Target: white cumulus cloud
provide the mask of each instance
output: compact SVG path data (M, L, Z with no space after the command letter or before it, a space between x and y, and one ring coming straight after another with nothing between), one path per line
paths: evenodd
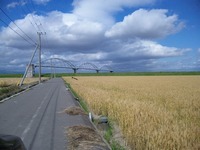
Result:
M129 42L124 42L122 45L121 42L117 42L115 43L117 48L114 50L116 51L108 52L109 56L107 57L112 57L116 59L118 61L126 59L126 61L128 61L134 59L153 59L157 58L157 59L161 58L172 57L181 56L186 52L190 50L191 49L181 49L173 47L170 47L164 46L156 42L151 41L147 40L138 40L140 39Z
M50 1L52 0L32 0L37 4L45 4L49 2Z
M154 9L150 10L140 9L127 16L125 16L123 21L119 22L112 26L112 28L105 33L105 36L109 37L120 38L133 38L152 39L161 38L179 31L184 27L184 23L179 21L177 15L175 15L167 16L168 11L164 9Z
M9 9L14 8L18 6L22 6L26 4L26 1L22 0L21 1L17 1L9 3L6 7L8 8L6 9Z
M156 1L154 0L116 0L118 1L114 0L74 0L73 4L74 8L73 13L84 18L95 21L102 22L107 25L112 25L115 21L114 16L113 18L113 13L115 13L119 11L122 11L124 7L133 7L145 5L154 3Z

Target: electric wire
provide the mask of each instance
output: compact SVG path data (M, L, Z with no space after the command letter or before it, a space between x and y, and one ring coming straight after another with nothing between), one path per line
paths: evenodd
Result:
M47 39L46 32L42 23L41 22L40 18L35 18L32 14L32 17L35 21L37 19L38 24L39 23L37 26L37 27L39 31L37 32L41 32L43 36L42 37L43 43L43 47L46 47L47 45ZM31 5L27 6L26 4L27 9L31 12L31 11L36 12L37 12L36 8L32 0L27 0L27 5L28 3ZM44 50L43 49L42 54L46 55L45 54Z
M30 9L26 4L25 6L30 13L31 16L33 21L37 28L37 30L40 30L37 23L36 22L34 17Z
M31 40L35 45L36 43L36 42L22 30L12 19L13 18L9 17L9 16L1 7L0 9L7 18L12 22L13 22L16 27L25 35L26 35L27 38Z
M37 24L35 22L33 23L29 17L28 19L31 24L35 29L36 33L38 29L37 29ZM24 14L28 14L28 12L23 8L23 6L21 5L21 9L23 11ZM34 24L36 24L36 26ZM31 15L30 15L32 17ZM34 20L33 20L34 21Z
M41 21L38 17L37 20L39 23L38 27L39 26L38 28L41 30L39 31L45 34L43 34L44 36L43 37L45 38L42 38L44 42L43 41L44 44L42 45L46 46L47 44L47 39L46 32L42 23L41 22ZM27 3L29 1L30 5L30 7L33 11L37 12L36 8L32 0L31 0L27 0ZM29 10L30 10L30 9L29 8ZM41 28L40 29L40 27L41 27Z
M41 35L44 35L42 39L43 39L43 43L44 47L48 44L46 44L47 42L46 33L42 24L40 20L40 19L35 17L32 12L37 12L33 2L30 0L26 0L26 4L24 5L26 8L26 12L25 9L22 7L21 7L24 12L24 13L28 14L30 11L30 15L31 17L33 22L30 21L32 25L33 25L37 32L39 32L44 33ZM45 54L42 50L42 55L46 55ZM36 21L39 23L38 25L36 22Z
M38 44L34 43L34 44L29 41L16 31L11 27L4 21L0 18L1 23L2 22L7 26L14 32L23 39L30 44L35 46L36 45Z
M31 9L32 9L32 11L37 12L36 8L35 7L34 3L32 2L32 0L27 0L27 3L29 1L30 4L32 4L30 5L31 7L26 6L28 10L31 12ZM38 29L40 32L45 32L45 30L42 23L41 23L40 19L37 18L38 23L39 22L39 24L37 25ZM40 28L41 25L41 28ZM32 8L30 9L30 8ZM34 17L33 18L34 18Z

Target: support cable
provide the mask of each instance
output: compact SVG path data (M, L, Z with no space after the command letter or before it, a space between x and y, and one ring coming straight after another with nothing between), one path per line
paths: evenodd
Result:
M35 49L32 55L30 62L29 62L27 67L26 68L25 72L21 81L19 85L19 86L23 86L22 85L27 74L29 68L32 62L34 57L39 45L36 45Z

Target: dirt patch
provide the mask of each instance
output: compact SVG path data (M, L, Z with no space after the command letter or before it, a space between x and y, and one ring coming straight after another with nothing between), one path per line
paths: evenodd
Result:
M80 107L74 106L75 107L70 107L64 110L64 112L70 115L87 115Z
M75 126L71 127L68 127L66 131L68 140L67 150L89 150L87 149L94 150L109 150L106 145L101 138L101 136L97 134L97 132L93 129L87 126Z

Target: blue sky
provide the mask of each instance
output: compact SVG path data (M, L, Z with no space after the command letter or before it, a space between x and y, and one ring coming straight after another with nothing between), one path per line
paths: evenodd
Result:
M78 0L61 0L57 1L53 0L0 0L0 68L0 72L20 72L24 71L25 67L29 60L35 48L34 43L37 43L38 39L37 32L42 32L47 34L42 35L42 61L51 58L60 58L70 61L76 65L86 62L90 62L99 67L104 65L108 65L112 67L114 71L200 71L200 18L200 0L175 0L171 1L167 0ZM35 57L33 63L37 63L37 57Z

